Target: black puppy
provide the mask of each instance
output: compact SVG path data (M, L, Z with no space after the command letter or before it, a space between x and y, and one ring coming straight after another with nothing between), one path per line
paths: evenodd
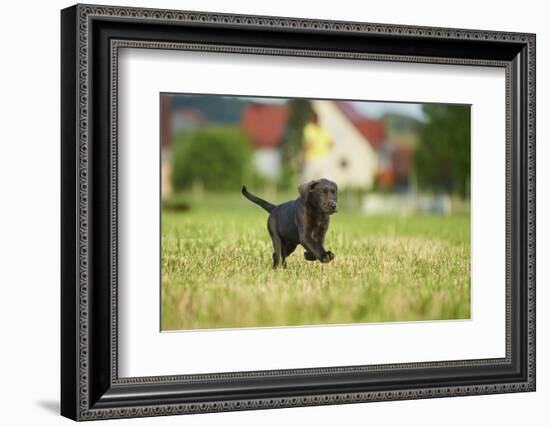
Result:
M272 240L274 250L273 257L273 267L276 268L281 263L286 268L286 259L296 248L299 243L306 249L304 255L305 259L311 261L318 260L324 263L328 263L334 259L334 254L323 247L325 237L329 224L329 216L336 212L337 200L337 185L332 181L325 179L318 179L299 186L300 197L276 206L248 192L245 186L242 187L242 194L247 198L260 206L270 213L268 218L267 227Z

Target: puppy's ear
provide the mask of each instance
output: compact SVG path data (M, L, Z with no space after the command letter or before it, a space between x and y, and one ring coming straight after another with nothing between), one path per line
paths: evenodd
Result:
M308 199L309 194L319 182L318 180L313 180L311 181L300 185L298 189L301 196L304 197L305 201L309 200Z

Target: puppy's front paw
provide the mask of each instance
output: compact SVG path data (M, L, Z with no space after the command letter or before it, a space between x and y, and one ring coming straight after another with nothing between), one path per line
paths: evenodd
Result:
M304 254L304 258L309 261L314 261L318 259L314 256L314 255L307 251L305 251Z
M328 263L335 259L335 255L331 251L327 251L324 256L321 260L324 263Z

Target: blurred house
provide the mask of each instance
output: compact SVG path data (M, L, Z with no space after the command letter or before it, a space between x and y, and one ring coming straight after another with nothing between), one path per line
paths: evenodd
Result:
M241 122L243 129L249 137L254 148L253 159L254 164L257 170L265 176L274 179L278 178L281 168L281 161L280 144L282 143L286 128L289 113L287 104L269 104L251 103L244 108L242 113Z
M206 122L206 117L203 112L193 107L186 107L174 110L172 104L171 96L162 94L161 97L161 196L165 197L173 193L171 177L172 175L172 161L173 139L174 135L200 126Z
M194 108L188 107L190 108L184 108L173 112L172 121L172 130L175 134L198 127L206 122L206 118L205 114L201 111Z
M378 119L370 118L357 109L357 102L314 100L310 103L318 118L318 125L330 134L332 141L330 149L325 153L326 159L314 178L326 177L335 180L341 188L355 188L368 189L374 187L393 188L405 192L409 190L415 149L418 137L418 120L402 114L386 114ZM253 163L260 174L272 179L278 179L282 168L281 146L286 135L290 111L287 102L278 103L257 101L246 98L215 96L161 94L161 188L163 197L172 194L172 150L175 136L202 126L239 124L250 139L253 149Z
M332 149L329 151L326 166L319 177L329 177L338 182L341 187L371 188L376 181L383 186L390 187L399 182L407 181L411 170L412 144L404 145L398 140L404 136L402 131L392 129L388 134L384 119L369 119L356 110L352 103L341 101L313 101L312 106L319 119L319 124L330 133L333 139ZM281 167L281 158L280 147L284 139L289 113L287 104L250 103L242 109L241 125L250 138L255 151L253 157L254 163L258 171L267 177L278 178ZM393 120L399 122L393 115Z
M418 120L410 116L399 114L391 113L384 115L383 119L386 127L387 139L388 144L391 148L391 167L392 173L390 185L394 188L402 192L406 191L411 189L412 181L412 174L414 162L414 154L419 142L420 128L421 124Z
M173 190L171 178L172 174L172 142L173 137L172 112L170 97L166 95L160 95L160 121L161 157L161 196L163 198L172 194Z
M413 166L414 154L414 146L406 145L393 144L389 138L390 144L393 148L391 154L391 169L392 173L391 180L392 180L391 184L394 188L404 192L411 188L411 175Z
M343 187L370 188L376 183L381 187L394 188L406 192L410 186L410 178L412 171L414 150L418 141L418 121L414 118L398 114L388 114L378 119L370 119L357 110L353 103L344 101L313 101L313 107L319 118L320 125L330 132L333 138L333 148L330 154L330 164L327 168L327 173Z
M360 188L369 188L373 186L379 167L379 158L378 147L385 138L383 123L365 119L349 102L335 101L313 101L312 106L318 118L319 125L331 134L333 145L328 155L325 176L335 180L341 188L351 187Z

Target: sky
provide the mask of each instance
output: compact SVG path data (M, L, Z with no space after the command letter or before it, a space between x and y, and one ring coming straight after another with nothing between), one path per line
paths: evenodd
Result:
M357 110L371 118L379 118L386 113L398 113L410 116L419 120L423 121L424 117L422 110L422 104L416 103L405 103L383 102L353 102Z
M377 102L367 101L358 101L356 102L351 102L356 108L356 110L362 113L367 117L376 119L387 113L397 113L410 116L422 121L424 117L422 110L422 104L418 103ZM277 98L248 98L252 101L266 103L283 103L287 101L287 99Z

